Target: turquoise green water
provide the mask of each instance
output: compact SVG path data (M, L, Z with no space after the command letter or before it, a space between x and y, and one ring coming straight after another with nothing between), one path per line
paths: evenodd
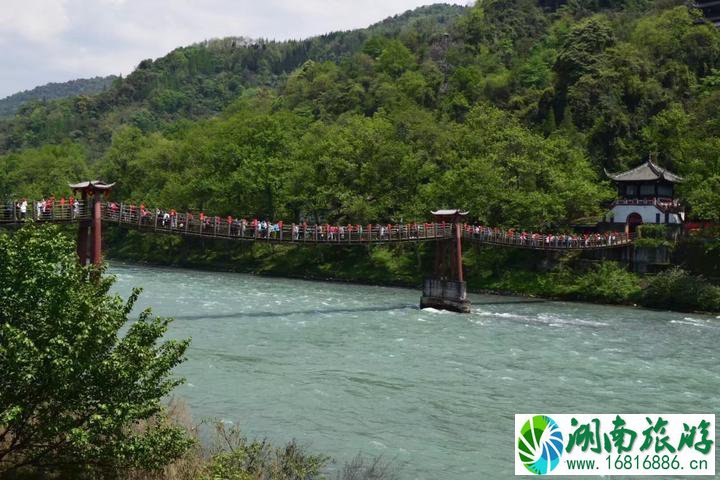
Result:
M188 402L195 419L213 417L240 424L249 435L281 442L295 438L316 451L328 454L343 462L359 452L392 460L400 469L402 479L513 478L513 419L515 413L653 413L716 413L720 408L720 320L713 317L573 303L549 302L490 296L473 296L473 313L466 315L418 310L419 292L412 290L253 277L244 275L114 264L110 271L117 276L116 291L127 297L132 285L145 287L140 306L152 306L155 314L176 317L169 334L175 338L193 337L187 360L177 371L188 380L176 393Z

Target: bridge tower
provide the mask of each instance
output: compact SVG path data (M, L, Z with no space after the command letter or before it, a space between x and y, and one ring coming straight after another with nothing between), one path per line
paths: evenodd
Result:
M436 241L436 247L433 277L425 280L420 304L421 308L434 308L465 313L470 313L470 302L467 298L466 283L463 278L462 255L462 233L463 221L466 217L468 212L462 212L458 210L439 210L432 213L436 223L446 224L451 230L453 237Z
M91 263L95 266L99 266L102 262L102 224L101 219L102 195L109 195L110 191L114 184L107 184L101 181L95 180L93 181L87 181L69 185L73 192L77 200L81 202L81 209L86 209L87 215L82 215L79 223L77 245L77 252L80 265L86 266L88 258L88 246L90 246L90 255Z

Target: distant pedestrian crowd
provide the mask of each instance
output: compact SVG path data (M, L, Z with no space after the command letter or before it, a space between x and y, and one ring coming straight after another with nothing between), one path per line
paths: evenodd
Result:
M515 245L537 248L586 248L602 246L610 246L627 243L628 238L626 234L614 231L599 233L545 233L529 232L525 230L492 228L480 225L465 225L466 234L475 239L489 243L497 243Z
M221 217L208 215L203 212L196 213L186 212L180 213L173 209L148 209L144 204L136 205L132 204L122 205L115 202L108 202L104 208L106 220L135 224L146 227L182 231L193 234L250 238L302 241L321 241L330 242L380 240L397 240L427 238L436 236L441 237L450 231L451 224L420 223L402 224L347 224L343 225L321 224L303 222L288 224L281 220L273 221L268 219L235 217L231 215Z
M353 224L337 225L302 222L287 224L281 220L273 221L266 219L207 215L203 212L195 213L186 212L180 213L173 209L147 208L143 202L139 205L107 202L102 204L102 215L105 220L190 234L209 236L238 237L252 239L336 242L393 241L451 237L455 235L454 225L450 223ZM533 248L586 248L619 245L629 242L627 234L613 231L600 233L542 233L516 229L504 229L472 224L463 224L462 236L486 243L504 244ZM51 196L30 204L25 197L5 206L0 219L23 220L31 218L38 220L70 220L87 216L87 209L82 201L78 201L73 196L57 198Z
M54 196L50 196L35 202L29 202L27 198L22 198L12 203L5 205L2 213L2 217L9 220L25 220L29 219L42 220L71 220L87 213L84 207L84 202L77 200L72 196L67 197L63 196L58 199Z

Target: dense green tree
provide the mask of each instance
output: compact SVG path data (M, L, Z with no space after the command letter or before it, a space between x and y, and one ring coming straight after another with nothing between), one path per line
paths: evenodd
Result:
M161 400L181 381L172 377L172 369L182 361L188 341L159 341L167 329L168 320L151 317L149 311L142 312L137 320L131 322L124 334L120 332L127 324L139 291L135 291L127 301L108 294L113 279L105 277L88 282L88 269L78 266L73 242L56 228L28 226L11 235L0 234L0 371L0 472L4 475L25 467L49 476L59 473L68 478L94 472L95 476L109 475L127 468L159 468L183 454L190 444L184 430L164 422Z
M443 206L460 206L471 211L487 224L521 227L530 227L550 224L596 212L600 202L608 197L609 191L597 183L596 177L581 149L574 147L562 136L551 136L548 140L526 129L508 114L490 106L480 106L471 111L463 127L458 130L455 142L463 146L461 151L454 152L440 182L429 189L433 198L432 203Z
M3 177L0 181L0 198L5 200L9 199L16 200L21 197L27 197L33 199L38 199L52 195L61 195L70 194L68 183L73 183L87 176L88 170L85 158L85 151L80 145L67 141L58 145L48 145L35 149L30 149L4 156L0 156L0 171L4 172Z
M591 69L601 57L602 53L615 42L615 36L610 25L604 17L597 15L584 20L572 27L561 47L554 67L557 77L558 84L562 87L570 86Z
M378 58L378 69L396 78L416 65L416 60L412 52L398 40L391 40L386 43Z

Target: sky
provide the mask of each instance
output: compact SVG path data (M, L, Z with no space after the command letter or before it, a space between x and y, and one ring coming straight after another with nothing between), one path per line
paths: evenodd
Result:
M467 5L469 1L433 0L0 0L0 98L50 82L64 82L72 79L130 73L142 59L160 57L175 48L211 38L234 36L277 39L298 39L333 31L364 27L388 17L422 5L441 2Z

